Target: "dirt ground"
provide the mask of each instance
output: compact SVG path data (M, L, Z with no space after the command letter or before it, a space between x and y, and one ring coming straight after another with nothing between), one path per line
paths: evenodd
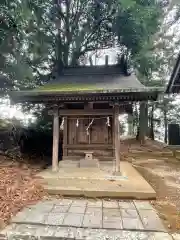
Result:
M156 201L150 201L158 211L160 216L164 223L167 228L172 232L176 231L180 231L180 161L172 158L154 157L153 158L147 154L146 159L143 157L135 157L133 164L136 168L141 174L151 185L155 190L157 194L157 198Z
M131 160L133 156L133 165L150 184L153 187L157 194L157 198L156 201L151 201L151 202L157 210L166 227L170 229L168 230L173 232L177 231L180 232L180 161L172 157L172 153L165 145L161 143L156 141L146 140L146 142L143 146L138 143L135 139L129 139L121 142L121 153L125 156L123 160ZM134 154L133 151L139 151L139 153ZM130 158L127 156L131 156Z

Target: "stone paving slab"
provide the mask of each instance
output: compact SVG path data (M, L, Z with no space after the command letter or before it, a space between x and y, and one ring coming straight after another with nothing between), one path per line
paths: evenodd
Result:
M35 240L72 240L72 239L77 240L85 240L83 239L90 240L175 240L168 233L156 232L129 231L121 230L99 229L78 228L74 227L59 227L51 226L33 225L29 225L21 224L20 226L15 224L8 227L8 231L5 230L1 232L0 239L7 240Z
M71 199L66 198L62 198L62 199L47 200L43 201L44 204L57 205L64 206L68 206L72 205L73 200ZM35 204L34 206L36 206ZM31 207L33 207L32 205Z
M144 230L143 224L142 223L140 219L138 218L131 218L133 219L129 218L122 218L123 228L123 229L130 230Z
M97 208L87 207L85 213L85 215L94 215L94 216L98 215L102 216L102 208Z
M88 201L84 199L79 200L78 198L77 200L73 200L72 202L72 206L81 206L79 207L83 206L86 206Z
M154 210L139 210L139 214L145 229L147 230L160 231L166 231L160 219Z
M81 227L83 222L84 214L74 213L68 213L65 217L63 222L62 225L71 226Z
M135 200L133 201L135 206L138 210L154 210L154 209L151 204L147 201L139 201Z
M118 203L120 208L125 209L136 209L136 208L133 201L119 201Z
M71 205L68 211L68 212L73 213L77 213L84 214L85 212L86 206L85 205L79 206L73 206Z
M139 217L138 212L134 209L120 209L120 211L122 218L138 218Z
M103 201L103 208L119 208L118 201Z
M119 209L114 209L110 208L112 209L103 209L103 217L120 217L121 215L121 213Z
M59 239L63 238L64 239L68 240L69 239L75 239L75 238L77 234L77 228L72 227L74 228L60 227L56 229L55 232L54 236Z
M133 230L156 231L167 232L153 207L148 202L142 201L123 201L113 200L109 201L105 200L93 200L95 201L84 199L56 199L49 201L43 201L36 204L37 205L30 206L17 214L17 216L12 218L12 223L21 223L34 225L35 224L40 224L54 226L86 227L91 228L110 228L115 230L119 229Z
M26 219L27 215L29 215L30 214L31 216L31 209L24 209L23 211L19 212L16 216L12 217L12 220L10 221L14 222L19 223L17 222L22 222Z
M82 225L83 227L92 228L102 228L103 226L102 222L102 218L103 217L99 216L85 215L83 221L83 225Z
M172 234L173 240L180 240L180 234L177 233L173 233L175 234Z
M104 215L103 222L103 228L108 229L121 229L123 228L122 224L122 220L121 217L105 217Z
M66 213L70 208L70 206L68 205L54 205L54 207L53 207L51 212L54 213L59 213L57 212L62 213Z
M87 207L93 207L96 208L94 207L102 208L102 201L101 200L93 201L89 200L87 204Z
M59 214L55 213L51 213L49 214L44 216L44 224L47 225L54 225L59 226L57 225L62 225L63 222L65 217L65 213L57 213Z
M35 213L32 213L28 215L27 214L25 220L24 220L21 222L28 223L39 224L43 224L45 221L45 216L47 215L41 214L37 212L38 213L33 214Z

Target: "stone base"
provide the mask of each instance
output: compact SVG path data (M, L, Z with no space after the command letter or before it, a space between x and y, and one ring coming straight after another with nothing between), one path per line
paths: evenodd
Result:
M43 178L43 187L49 194L65 196L81 197L83 196L91 198L109 198L134 199L139 199L144 200L151 199L156 199L156 193L152 188L147 182L137 171L129 162L121 161L120 165L120 169L122 174L121 176L112 176L112 162L108 163L104 162L100 162L99 168L83 167L80 168L76 167L69 167L59 168L59 172L56 173L52 172L51 168L44 170L36 175ZM94 158L91 163L83 160L82 159L81 163L86 166L90 163L91 167L94 162Z
M90 160L86 158L82 159L79 161L79 167L82 168L90 168L88 167L93 168L99 168L99 163L98 159L90 159Z
M78 167L79 163L79 161L75 160L71 161L73 160L63 160L59 162L59 168L73 168Z
M116 176L122 176L122 173L120 172L115 172L117 171L113 172L113 174L111 175Z

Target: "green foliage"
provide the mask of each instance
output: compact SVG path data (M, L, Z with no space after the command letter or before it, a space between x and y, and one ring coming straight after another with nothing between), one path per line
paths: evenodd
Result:
M117 33L120 45L126 46L126 48L130 51L133 56L139 53L144 46L149 42L152 37L158 30L160 17L161 15L161 10L158 4L154 1L150 1L146 0L142 1L136 0L127 0L129 1L120 0L120 5L118 9L117 17L116 22L115 29Z
M87 57L87 53L118 45L123 52L126 48L127 55L131 54L135 59L134 63L138 62L137 66L148 61L143 59L139 60L139 54L145 56L143 52L152 35L158 30L159 22L161 11L155 1L143 0L112 0L99 1L89 0L55 1L45 0L31 0L17 1L14 0L10 1L1 1L2 16L3 20L1 24L0 39L0 48L1 52L0 59L0 71L2 75L9 79L16 88L32 88L36 85L40 84L40 78L44 75L53 71L60 71L63 63L65 65L75 65L80 63L82 59ZM149 72L146 65L144 72Z
M0 60L1 58L0 65L0 73L4 78L5 82L9 83L6 87L13 86L16 81L21 80L25 78L32 78L32 72L26 63L25 58L24 48L23 43L23 30L22 26L25 20L22 16L24 9L24 5L17 1L2 1L0 7L1 5L1 9L0 18L1 19L0 26ZM3 83L1 81L1 87L3 87Z

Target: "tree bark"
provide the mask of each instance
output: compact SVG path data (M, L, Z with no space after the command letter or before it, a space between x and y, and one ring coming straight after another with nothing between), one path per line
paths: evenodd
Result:
M133 135L133 116L130 114L128 114L128 135L131 136Z
M150 120L149 118L150 123L149 126L150 124L149 132L149 136L153 141L154 139L154 105L152 105L152 107L150 115Z
M133 123L134 135L135 133L135 129L137 129L136 141L137 139L138 141L138 136L139 128L138 123L139 125L139 112L137 107L137 103L135 103L135 106L133 116L134 116Z

